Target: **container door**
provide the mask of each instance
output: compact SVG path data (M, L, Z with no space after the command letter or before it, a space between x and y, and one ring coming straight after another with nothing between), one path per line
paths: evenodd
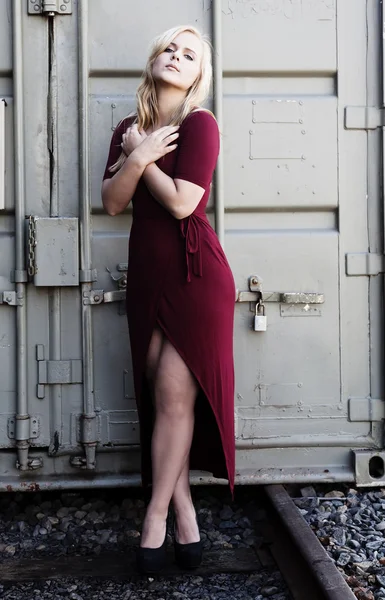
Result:
M40 446L48 447L51 439L50 432L51 410L48 396L40 399L37 395L37 377L36 346L39 342L47 347L50 334L49 295L44 291L31 288L28 295L26 215L33 214L43 216L50 213L50 163L47 142L47 114L49 41L46 20L29 19L26 2L7 0L0 5L0 254L0 384L1 409L0 446L4 449L14 449L14 453L4 452L1 459L3 466L0 487L16 482L43 466L43 460L34 456L33 448Z
M225 247L238 289L235 326L237 481L253 483L316 480L355 480L368 485L383 483L383 471L369 468L373 457L382 460L383 387L382 382L382 212L379 186L381 133L379 128L380 14L375 2L331 0L223 1L147 3L133 6L124 0L65 0L61 3L8 0L0 6L0 132L5 131L0 151L0 344L1 444L6 467L0 485L52 487L139 484L138 428L124 302L130 211L112 219L104 213L99 192L113 127L135 107L135 94L152 37L177 23L191 23L212 35L214 8L222 10L221 28L223 76L222 168L224 188ZM252 330L257 299L265 301L267 331ZM215 226L215 199L222 187L217 186L207 213Z
M372 3L312 0L285 2L229 2L223 3L225 195L226 247L240 292L258 289L260 279L266 307L267 332L253 332L254 303L249 302L250 294L240 294L235 326L237 455L238 477L268 482L328 479L353 480L352 449L382 449L383 391L381 377L382 351L381 316L382 278L372 265L382 261L379 180L379 129L366 130L365 106L378 103L378 87L379 9ZM378 483L367 472L366 484ZM367 26L370 32L368 47Z

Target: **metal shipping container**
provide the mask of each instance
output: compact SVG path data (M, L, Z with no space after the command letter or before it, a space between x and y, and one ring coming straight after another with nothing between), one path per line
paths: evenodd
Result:
M238 291L235 326L237 483L324 481L355 481L362 486L384 484L383 288L384 250L382 129L384 124L382 63L384 18L380 0L172 0L137 2L130 0L0 0L0 490L129 485L139 485L139 438L124 303L130 211L113 219L103 212L100 195L101 179L114 126L135 107L134 97L152 37L177 24L192 24L212 35L214 46L214 91L211 104L220 122L222 149L209 212L232 266ZM262 297L266 306L267 331L254 331L255 303ZM209 473L194 473L194 482L214 482Z

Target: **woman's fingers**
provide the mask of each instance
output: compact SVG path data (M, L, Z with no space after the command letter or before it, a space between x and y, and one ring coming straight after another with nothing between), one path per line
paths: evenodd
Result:
M175 145L167 146L165 149L165 153L169 153L173 151L177 148L177 144L173 144Z
M175 133L170 135L165 138L164 137L164 141L168 144L170 143L179 137L179 133L177 132Z

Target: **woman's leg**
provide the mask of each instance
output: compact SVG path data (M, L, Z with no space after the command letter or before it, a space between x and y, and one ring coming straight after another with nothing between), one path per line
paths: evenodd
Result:
M180 476L175 487L172 499L174 509L177 523L177 541L182 544L197 542L200 540L199 530L196 519L196 514L191 495L189 479L189 456L184 465Z
M185 363L176 350L168 340L164 337L161 349L153 387L156 415L152 441L152 459L153 481L152 497L148 507L145 520L143 525L141 545L145 547L159 547L163 542L165 534L166 520L170 501L189 454L192 440L194 425L194 407L198 389L198 384Z
M172 499L177 521L178 539L179 543L189 543L199 541L199 530L196 522L195 511L192 501L189 480L189 457L187 457L181 473L175 487ZM147 356L147 366L146 375L151 387L152 393L154 397L154 386L156 374L158 370L159 362L164 339L164 334L160 328L156 326L152 336Z

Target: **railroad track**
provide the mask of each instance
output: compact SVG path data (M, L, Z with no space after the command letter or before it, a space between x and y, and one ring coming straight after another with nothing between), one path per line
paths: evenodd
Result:
M272 485L255 489L267 518L257 518L252 514L248 515L254 526L256 532L263 541L255 550L251 548L225 549L218 551L206 551L201 567L194 571L194 575L207 576L220 573L253 573L272 566L275 562L283 576L294 600L355 600L354 595L331 559L301 515L282 485ZM0 564L0 582L37 581L70 577L80 578L87 577L127 580L136 577L134 548L126 553L113 552L92 556L76 555L55 557L10 559ZM170 559L167 568L161 573L166 578L182 574L181 570L173 563L173 552L170 547Z
M279 485L264 486L263 492L267 514L267 519L260 522L259 528L285 580L294 600L357 600L332 560L298 510L283 486Z

